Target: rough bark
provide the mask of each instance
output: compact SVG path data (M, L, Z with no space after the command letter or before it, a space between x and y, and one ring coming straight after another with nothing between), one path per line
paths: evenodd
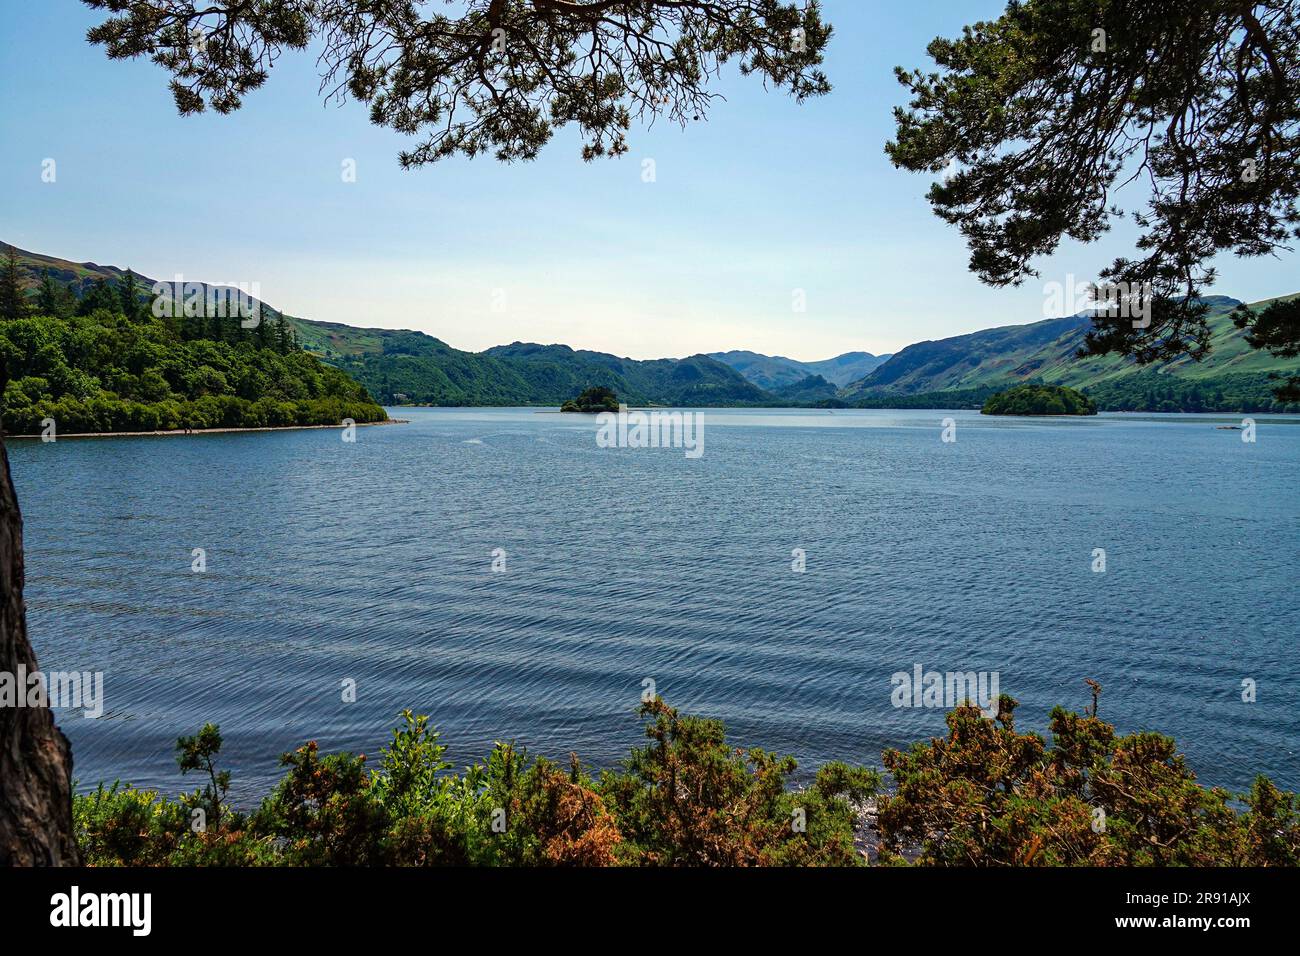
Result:
M74 865L79 862L72 821L71 790L72 755L68 740L56 726L49 707L0 706L0 866ZM0 440L0 671L16 675L21 665L29 675L37 670L36 658L27 637L23 595L24 575L21 516L11 479L7 453Z

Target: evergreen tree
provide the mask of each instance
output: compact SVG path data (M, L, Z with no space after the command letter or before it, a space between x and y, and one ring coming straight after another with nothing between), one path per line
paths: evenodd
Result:
M212 314L208 316L207 333L207 338L217 342L225 341L226 338L224 326L224 321L214 309ZM205 304L205 315L207 311Z
M79 301L75 310L78 315L89 315L100 309L115 312L119 311L121 302L120 297L105 278L98 278Z
M36 298L36 309L39 314L65 319L71 315L75 307L75 297L67 286L54 280L48 268L43 268Z
M289 350L289 341L287 325L282 312L277 318L276 326L275 347L277 352L281 354L287 354Z
M959 229L971 248L970 268L982 281L998 287L1021 283L1065 239L1087 243L1102 237L1129 204L1116 198L1139 168L1149 185L1146 209L1132 211L1142 231L1133 257L1120 257L1100 273L1103 280L1143 291L1151 312L1145 324L1134 323L1124 310L1096 315L1082 347L1089 354L1120 353L1146 363L1188 354L1199 360L1211 350L1211 333L1202 294L1215 280L1214 257L1230 252L1243 257L1271 256L1290 247L1300 216L1300 0L1217 0L1156 4L1144 0L1014 0L1000 17L968 28L956 39L937 38L926 48L938 68L895 71L913 97L907 107L894 110L898 132L886 151L896 166L929 175L951 166L955 172L930 188L929 199L938 217ZM1253 329L1246 342L1282 356L1300 351L1300 311L1294 320L1244 311L1238 324Z
M26 314L27 306L21 285L18 260L15 248L10 244L6 252L3 266L0 270L0 318L7 321L19 318Z
M140 309L139 290L135 275L129 267L119 287L120 305L121 311L128 319L135 320L139 318Z
M224 114L240 108L244 96L264 85L282 51L319 44L319 60L331 87L338 83L368 105L372 122L425 138L400 158L403 166L419 166L453 155L493 155L504 161L532 160L561 127L573 125L581 131L583 159L625 154L631 118L664 116L681 123L703 120L719 94L710 88L725 63L734 62L770 89L786 89L799 101L829 93L830 85L819 65L832 33L817 2L782 0L496 0L449 4L344 0L209 4L198 0L138 3L121 0L87 0L113 14L86 34L115 60L147 55L170 72L177 109L184 115L211 109ZM509 37L508 82L499 81L492 45L496 36ZM189 27L195 42L175 42Z
M272 339L270 326L271 314L271 309L263 304L260 308L260 319L257 325L253 330L253 336L256 347L260 349L270 348Z

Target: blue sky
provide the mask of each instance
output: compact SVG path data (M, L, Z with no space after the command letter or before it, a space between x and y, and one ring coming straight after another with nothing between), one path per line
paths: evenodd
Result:
M286 53L265 85L231 116L177 117L162 70L147 61L111 62L83 36L103 15L71 0L5 2L0 50L0 240L65 258L128 266L153 277L257 283L265 301L294 315L357 325L420 329L461 348L477 350L514 340L555 342L643 358L740 348L812 361L854 349L888 353L916 341L1043 318L1043 282L1075 274L1082 281L1132 245L1133 230L1123 226L1094 246L1068 245L1042 265L1042 279L1017 289L990 289L969 275L961 236L933 216L924 198L929 180L893 169L882 152L903 92L892 76L893 65L924 66L927 41L1002 10L1001 0L928 0L904 5L825 0L825 13L836 29L825 68L836 90L802 106L730 71L717 89L728 97L698 126L633 128L627 156L584 164L575 131L560 131L536 162L511 165L456 158L414 171L401 171L396 155L410 140L369 123L364 105L322 103L313 53ZM1223 261L1216 291L1253 301L1300 290L1294 255L1281 260ZM56 160L57 182L43 183L40 164ZM656 182L641 181L644 158L655 160ZM343 160L356 161L356 182L343 182ZM806 295L806 313L791 309L796 288Z

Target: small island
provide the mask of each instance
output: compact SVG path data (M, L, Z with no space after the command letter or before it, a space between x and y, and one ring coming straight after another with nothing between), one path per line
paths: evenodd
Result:
M1078 391L1064 386L1033 384L1028 384L1015 387L996 394L988 398L980 412L985 415L1039 416L1054 416L1069 415L1084 416L1097 414L1097 406L1089 397Z
M619 408L619 401L614 391L606 387L597 386L585 389L577 398L566 401L561 407L561 412L597 413L604 412L617 412Z

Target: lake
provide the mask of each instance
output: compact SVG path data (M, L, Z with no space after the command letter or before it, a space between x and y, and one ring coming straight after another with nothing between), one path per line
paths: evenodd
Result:
M595 767L612 766L643 738L635 711L647 679L672 706L726 720L733 741L797 756L802 776L832 757L879 766L879 751L944 732L943 708L894 707L892 674L914 670L997 673L1002 691L1018 698L1017 727L1044 731L1053 704L1084 709L1089 677L1104 685L1100 713L1124 732L1151 728L1174 735L1203 783L1244 790L1258 771L1300 789L1297 553L1300 549L1300 418L1258 415L1257 441L1218 427L1232 416L1107 415L1086 419L989 419L968 411L708 410L701 457L670 448L599 448L594 418L532 409L389 409L410 424L358 428L353 444L333 430L9 442L9 456L24 515L30 635L43 670L103 671L104 715L57 712L73 745L79 790L118 778L172 793L200 785L175 771L174 739L210 721L220 724L237 802L249 804L279 778L278 755L304 742L376 754L403 707L431 715L459 767L506 738L563 761L574 750ZM943 442L941 419L954 418L956 441ZM195 548L204 548L206 571L192 571ZM1257 700L1243 702L1243 681L1255 681Z

